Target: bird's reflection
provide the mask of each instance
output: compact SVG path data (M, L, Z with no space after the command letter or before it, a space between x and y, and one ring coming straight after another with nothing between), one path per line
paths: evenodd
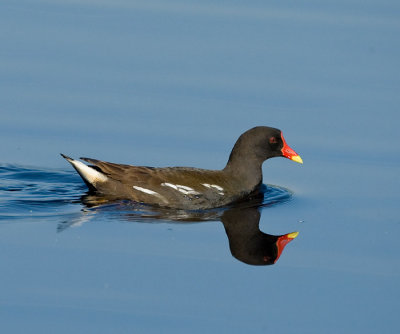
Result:
M297 236L298 232L295 232L279 236L272 235L264 233L259 229L259 223L261 214L258 208L250 207L248 208L232 208L225 211L221 217L221 220L225 228L226 233L229 240L230 251L235 258L245 263L253 265L268 265L276 263L280 256L286 244L292 240Z
M128 201L115 200L110 198L93 194L88 194L82 197L81 201L85 208L81 216L71 220L59 224L58 231L61 231L73 225L80 225L94 217L99 213L109 213L120 220L139 222L162 221L187 223L191 222L212 221L222 221L229 241L230 250L233 257L247 264L254 265L268 265L276 263L282 253L285 246L297 236L298 232L294 232L283 235L272 235L264 233L259 229L259 223L261 215L262 207L272 204L265 200L265 189L261 189L258 193L253 195L250 199L222 209L194 211L176 210L152 207Z

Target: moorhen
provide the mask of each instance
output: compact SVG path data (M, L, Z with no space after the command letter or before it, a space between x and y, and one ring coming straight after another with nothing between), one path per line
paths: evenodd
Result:
M221 170L209 170L186 167L166 167L160 168L119 164L101 161L89 158L80 158L92 165L88 165L61 154L77 171L91 191L109 196L115 199L127 199L142 203L166 207L191 210L217 208L244 199L258 189L262 182L262 163L266 160L273 157L285 157L297 162L302 163L300 156L288 146L279 129L263 126L259 126L251 129L242 134L235 143L225 167Z

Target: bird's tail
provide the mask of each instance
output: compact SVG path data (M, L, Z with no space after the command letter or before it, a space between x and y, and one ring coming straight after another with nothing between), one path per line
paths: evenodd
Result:
M98 183L102 183L107 181L108 177L100 171L96 170L96 169L81 162L72 158L61 153L61 156L67 160L75 169L82 178L90 190L96 190Z

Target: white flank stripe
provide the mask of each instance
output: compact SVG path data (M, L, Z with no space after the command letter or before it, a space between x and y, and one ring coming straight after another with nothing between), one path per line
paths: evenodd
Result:
M176 185L169 183L161 183L161 186L167 186L172 188L176 190L178 190L178 187Z
M137 186L133 186L133 188L140 191L151 195L156 195L154 196L160 195L160 194L156 192L149 189Z
M194 191L194 189L190 187L182 185L177 185L178 189L180 189L188 191Z
M131 186L135 189L139 191L143 192L147 194L152 195L159 198L160 199L165 203L169 203L168 202L165 198L165 197L158 193L152 190L138 186Z
M224 188L221 187L221 186L213 184L203 183L202 185L208 188L212 189L216 189L220 195L224 195Z
M187 186L181 185L177 185L169 183L161 183L161 186L165 186L170 187L186 195L199 195L200 193L196 191L192 188Z

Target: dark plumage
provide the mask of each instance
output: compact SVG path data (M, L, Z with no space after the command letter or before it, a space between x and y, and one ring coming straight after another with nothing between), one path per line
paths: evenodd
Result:
M259 227L260 213L256 207L235 207L224 211L221 220L225 228L226 233L228 237L230 249L233 256L242 262L253 265L270 265L277 262L287 244L297 237L298 232L294 232L283 235L271 235L260 231Z
M149 204L174 208L195 209L205 209L223 206L244 198L256 190L262 181L262 163L269 158L283 156L302 163L301 159L286 143L279 129L259 126L251 129L242 134L234 145L227 164L223 170L209 170L185 167L168 167L160 168L135 166L111 163L88 158L80 158L92 165L88 165L63 155L77 171L91 190L115 198L126 199Z

